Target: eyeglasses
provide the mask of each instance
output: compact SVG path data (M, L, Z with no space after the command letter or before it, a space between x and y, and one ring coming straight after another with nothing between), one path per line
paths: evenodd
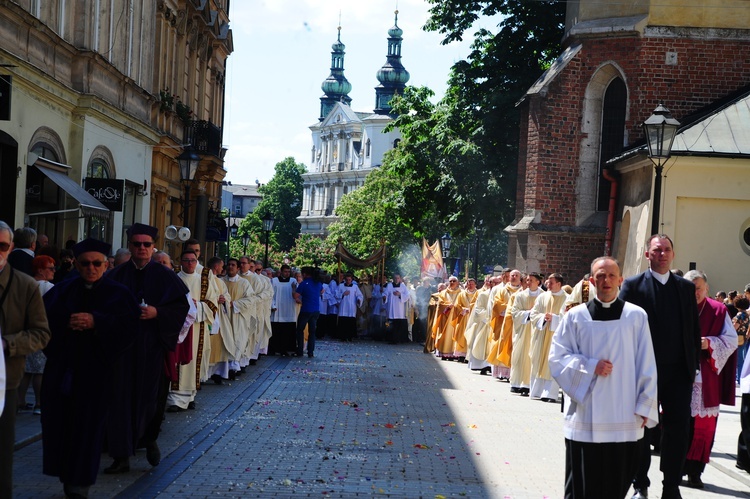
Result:
M148 248L152 246L154 242L146 241L130 241L130 245L131 244L136 247L143 247Z
M4 242L0 242L0 251L2 251L4 252L9 250L10 248L10 243Z
M181 262L186 263L195 263L199 260L195 259L182 259Z
M102 265L108 263L105 261L88 261L82 260L84 261L78 261L78 264L83 267L88 267L93 265L93 266L97 268L102 266Z

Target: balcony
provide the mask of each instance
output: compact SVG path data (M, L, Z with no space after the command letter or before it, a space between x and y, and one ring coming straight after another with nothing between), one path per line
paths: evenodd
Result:
M202 120L193 120L186 125L185 130L184 143L192 145L196 153L204 155L212 155L221 159L222 153L222 132L220 128L208 121Z

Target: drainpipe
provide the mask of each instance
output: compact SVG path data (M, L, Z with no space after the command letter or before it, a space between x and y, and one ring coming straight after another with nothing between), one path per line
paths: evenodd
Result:
M602 172L602 177L611 183L610 192L606 235L605 240L605 247L604 254L607 256L611 256L612 252L612 245L614 233L615 217L615 212L617 204L618 181L615 176L612 175L609 170L605 169Z

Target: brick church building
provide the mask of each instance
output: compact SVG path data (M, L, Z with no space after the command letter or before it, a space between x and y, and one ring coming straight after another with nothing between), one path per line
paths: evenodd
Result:
M607 161L645 143L641 125L662 102L681 123L686 124L693 115L750 84L750 11L745 0L729 0L708 4L679 0L665 4L652 0L624 3L611 0L581 0L568 3L562 54L519 102L521 117L518 181L515 220L505 229L509 236L509 265L529 271L562 272L573 282L583 277L592 259L612 250L623 211L618 202L622 194L617 170ZM653 167L642 166L648 200L652 197ZM662 225L662 232L674 231L674 226Z

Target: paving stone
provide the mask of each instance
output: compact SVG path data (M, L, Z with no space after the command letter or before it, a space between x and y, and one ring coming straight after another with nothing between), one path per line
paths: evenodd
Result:
M414 344L394 345L364 341L348 343L320 341L314 359L264 357L236 381L219 386L207 382L198 394L198 410L167 415L159 441L164 461L155 469L147 464L143 450L131 459L131 472L124 475L99 475L90 497L319 497L454 497L518 499L562 497L564 466L561 406L510 395L508 384L470 371L465 364L439 361ZM684 498L750 497L750 476L735 469L732 462L739 426L739 407L723 407L712 462L704 473L705 491L681 490ZM41 442L34 440L39 422L21 415L17 440L27 442L14 454L14 489L16 498L62 497L58 479L41 475ZM659 484L658 457L653 458L651 470L652 483ZM110 459L103 454L101 469L109 465ZM651 497L659 497L656 486Z

